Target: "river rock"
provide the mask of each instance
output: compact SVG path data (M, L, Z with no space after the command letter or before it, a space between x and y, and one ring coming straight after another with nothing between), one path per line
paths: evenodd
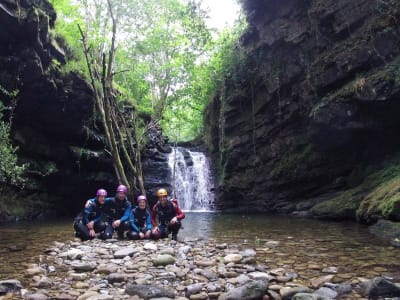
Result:
M64 253L62 253L58 256L63 257L65 257L69 259L70 260L74 260L81 259L85 252L79 249L77 249L73 248Z
M45 300L49 299L46 295L39 293L35 293L33 294L29 294L25 295L25 298L23 299L30 300Z
M249 277L254 280L269 280L271 276L270 277L267 273L263 272L252 272L248 274Z
M390 297L398 297L400 294L400 286L382 277L377 277L364 283L365 290L365 295L369 298Z
M131 256L138 251L136 249L132 247L127 247L118 250L114 252L114 258L123 258L127 256Z
M107 264L102 264L98 266L97 267L97 272L105 274L108 274L117 272L118 268L119 267L115 264L111 263Z
M242 300L261 299L265 295L267 288L267 282L265 281L251 281L242 286L235 288L230 289L228 292L221 294L218 298L218 300Z
M238 263L242 260L243 256L241 254L237 254L233 253L231 254L229 254L224 257L224 261L226 264L231 263Z
M340 296L351 293L352 291L352 287L349 283L345 283L337 284L327 282L327 283L324 284L324 286L336 291L338 294Z
M322 287L320 288L313 293L316 295L330 299L336 299L336 298L338 295L339 294L335 291L329 288L325 287Z
M162 249L160 252L160 254L167 254L173 256L175 256L175 250L173 248L169 247L168 248Z
M323 276L317 277L311 279L310 282L310 286L313 288L317 288L321 287L324 283L331 281L334 276L335 275L327 275Z
M163 266L176 263L175 262L175 258L173 256L166 254L161 254L163 255L159 255L153 260L153 264L156 266Z
M194 262L196 265L204 267L208 267L216 265L216 260L209 260L204 259L200 260L195 260L195 262Z
M293 300L331 300L331 298L328 298L313 294L309 293L297 293L290 299Z
M312 293L313 291L313 290L304 286L297 286L295 287L283 287L280 291L281 297L282 295L282 300L289 300L295 295L298 293Z
M74 261L71 263L71 267L76 271L81 272L88 272L94 270L96 267L96 262L92 261L88 262Z
M160 287L145 285L139 285L127 284L126 287L125 291L128 295L133 296L137 295L138 296L146 300L155 298L160 297L165 297L172 298L176 297L174 291Z
M143 249L148 250L157 251L158 248L156 244L154 243L150 243L152 242L144 244Z
M96 296L101 295L98 292L89 290L89 291L86 292L82 295L77 298L77 300L86 300L94 296Z
M20 281L18 280L12 279L14 280L4 280L0 281L0 295L4 295L11 292L12 293L13 293L17 292L23 288Z
M114 283L118 283L125 282L126 280L126 274L120 273L110 273L106 278L108 282L112 284Z
M201 291L204 286L204 284L202 283L196 283L194 284L188 285L185 290L185 296L189 298L192 295L196 294Z
M256 251L253 249L246 249L242 251L241 254L242 256L246 258L247 257L252 257L256 256Z
M32 276L40 274L44 274L45 272L46 271L42 268L38 266L32 266L32 267L27 269L26 272L29 276Z

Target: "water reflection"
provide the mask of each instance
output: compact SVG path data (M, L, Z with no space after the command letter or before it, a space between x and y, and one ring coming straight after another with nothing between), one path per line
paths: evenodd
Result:
M310 278L320 275L323 268L332 267L338 268L338 274L334 279L339 282L358 277L371 277L385 275L400 280L400 266L396 258L400 257L400 250L382 242L371 236L365 226L350 222L329 222L301 219L296 219L280 216L256 215L243 215L212 213L188 213L183 223L184 228L180 233L180 238L214 238L218 241L238 244L243 247L257 247L257 260L271 268L278 267L284 267L299 273L302 280L306 281ZM45 249L55 241L63 242L72 239L72 220L58 220L45 223L24 223L0 228L0 266L1 270L0 279L18 278L23 280L23 272L29 263L38 263L41 255Z

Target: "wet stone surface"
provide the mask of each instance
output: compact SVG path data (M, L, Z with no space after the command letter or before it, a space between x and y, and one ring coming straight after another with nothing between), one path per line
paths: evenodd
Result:
M0 281L0 296L16 299L76 299L80 300L129 299L225 299L366 299L370 297L394 297L400 295L400 285L394 280L381 275L389 270L380 266L366 266L365 276L361 277L340 265L340 260L330 264L327 256L313 256L312 252L298 253L296 257L285 257L277 246L269 249L270 245L283 244L272 241L261 242L258 248L226 243L223 248L215 239L187 239L176 242L168 239L157 241L130 241L112 240L106 241L96 240L84 242L74 240L63 243L56 242L45 251L38 264L29 264L24 271L25 282L24 286L17 280Z

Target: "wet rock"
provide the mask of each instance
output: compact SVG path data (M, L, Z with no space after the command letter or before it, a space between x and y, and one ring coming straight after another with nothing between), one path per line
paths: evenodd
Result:
M66 257L70 260L76 260L82 258L85 252L79 249L72 249L66 252L67 253L60 254L60 257Z
M25 297L26 300L45 300L49 299L49 297L43 294L39 293L34 293L36 294L27 294Z
M76 296L71 295L67 294L61 294L54 296L53 300L54 299L55 300L76 300Z
M126 275L122 273L110 273L106 278L107 280L110 284L117 283L125 282L126 280Z
M228 243L223 243L221 244L216 244L215 247L216 248L221 250L226 249L228 245L226 244Z
M313 277L310 281L310 286L313 288L317 288L321 287L324 283L331 281L334 276L335 275L325 275L327 276L322 276L314 278Z
M92 297L94 297L100 295L98 292L94 291L88 291L86 292L82 295L77 298L77 300L86 300Z
M89 262L73 261L71 264L71 266L75 271L80 272L89 272L95 269L96 267L96 262L91 261Z
M298 293L312 293L313 291L313 290L304 286L298 286L296 287L285 287L280 290L280 295L281 293L282 300L289 300L295 295Z
M241 300L260 299L265 295L267 288L267 282L265 281L251 281L242 286L235 288L230 289L228 292L221 294L218 298L218 300Z
M202 283L197 283L190 285L186 287L185 294L186 297L190 297L192 295L196 294L200 292L204 286L204 284Z
M158 248L156 244L152 243L146 243L143 247L143 249L148 250L158 251L157 250Z
M256 256L256 251L253 249L245 249L245 250L241 252L241 254L244 258L248 257L252 257Z
M270 277L267 273L261 272L252 272L248 274L249 277L254 280L267 280L267 282L270 278Z
M105 274L108 274L117 272L118 268L119 267L115 264L102 264L98 266L97 267L97 272Z
M8 293L14 293L19 291L23 288L20 281L18 280L12 279L14 280L4 280L0 281L0 295L4 295Z
M328 282L324 284L324 286L329 288L337 292L339 296L344 296L342 295L348 294L352 292L352 287L351 285L347 283L343 283L339 284L329 283Z
M176 297L174 291L160 287L144 285L139 285L127 284L125 291L128 295L133 296L137 295L138 296L146 300L148 299L164 297L172 298Z
M328 298L313 294L309 293L298 293L292 297L292 300L331 300L331 298Z
M176 263L175 262L175 258L173 256L166 254L162 254L164 255L159 255L153 260L153 264L156 266L163 266Z
M194 263L199 266L204 267L210 267L216 265L216 260L195 260L195 262Z
M123 258L127 256L131 256L138 251L136 249L132 247L127 247L116 251L114 254L114 258Z
M32 276L40 274L44 274L45 272L46 271L42 268L38 266L32 266L32 267L27 269L26 272L29 276Z
M338 268L336 267L332 267L334 266L330 267L323 268L322 272L325 273L331 273L335 274L338 273Z
M339 294L335 291L329 288L325 287L322 287L320 288L313 293L316 295L330 299L336 299L336 298L338 295Z
M199 294L197 294L191 295L189 299L192 300L204 300L209 299L209 297L207 293L203 292Z
M365 295L369 297L370 298L375 299L381 297L396 297L400 295L400 286L384 278L380 277L377 277L364 283L365 287Z
M238 263L242 260L243 256L240 254L229 254L224 257L224 261L226 264L229 263Z

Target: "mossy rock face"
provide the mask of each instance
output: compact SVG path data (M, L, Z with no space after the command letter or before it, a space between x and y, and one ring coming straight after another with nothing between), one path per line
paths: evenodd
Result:
M363 199L357 213L359 219L368 221L372 221L379 216L382 216L383 218L398 221L400 221L400 176L390 180L379 185L375 188Z
M312 207L311 212L314 217L328 219L350 219L354 220L356 216L356 212L359 206L361 199L362 195L360 189L354 189L349 191L348 191L341 194L328 200L322 202Z

